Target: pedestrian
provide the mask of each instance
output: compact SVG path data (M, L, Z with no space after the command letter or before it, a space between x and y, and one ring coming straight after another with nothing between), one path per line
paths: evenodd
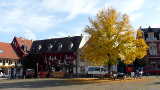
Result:
M143 75L143 72L142 69L139 73L140 79Z
M113 78L114 80L118 77L117 76L116 72L113 72Z
M131 77L134 78L135 78L135 72L131 72Z

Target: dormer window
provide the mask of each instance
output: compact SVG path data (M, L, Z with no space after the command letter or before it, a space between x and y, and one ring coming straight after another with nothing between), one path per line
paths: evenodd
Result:
M23 44L21 47L21 48L24 52L25 47Z
M73 42L70 42L68 46L68 49L71 50L74 46Z
M38 48L40 51L42 49L42 45L39 45Z
M0 54L3 53L5 52L2 50L0 50Z
M13 40L12 45L16 46L16 42L14 41Z
M53 47L54 46L50 43L48 47L48 50L51 50Z
M25 52L29 52L30 51L28 47L29 46L25 46Z
M61 42L60 42L56 45L58 45L57 50L60 51L61 50L63 46Z

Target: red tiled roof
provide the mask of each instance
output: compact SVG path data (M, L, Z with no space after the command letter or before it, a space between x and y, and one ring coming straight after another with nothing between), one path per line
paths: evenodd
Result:
M12 44L1 42L0 43L0 58L14 59L19 59L19 58L14 50L11 45Z
M14 38L18 41L17 42L19 45L20 46L24 45L27 46L28 49L30 49L32 45L32 40L28 40L24 38L20 37L21 38L16 37Z

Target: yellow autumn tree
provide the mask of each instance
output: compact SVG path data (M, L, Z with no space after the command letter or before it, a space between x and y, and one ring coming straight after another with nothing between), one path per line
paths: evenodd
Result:
M118 60L119 59L123 61L125 63L131 63L137 58L143 58L147 53L147 48L148 48L143 38L136 38L135 32L129 22L128 16L125 14L122 15L115 10L111 8L108 8L110 9L100 11L97 15L95 19L89 19L91 24L91 25L86 26L85 31L85 32L89 34L90 38L83 48L82 51L82 57L86 60L95 65L106 65L110 66L116 64ZM141 33L139 32L137 33L141 35Z

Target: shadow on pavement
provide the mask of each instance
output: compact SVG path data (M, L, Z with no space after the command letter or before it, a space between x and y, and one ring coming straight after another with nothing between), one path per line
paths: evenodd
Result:
M154 84L160 85L160 82L155 82Z
M67 80L37 80L33 81L35 80L31 81L27 81L24 80L19 82L14 81L16 82L10 82L0 83L0 89L2 89L6 88L4 89L9 88L40 88L51 87L64 86L77 85L90 84L86 82L87 83L82 82L84 83L79 82L75 82L77 83Z

